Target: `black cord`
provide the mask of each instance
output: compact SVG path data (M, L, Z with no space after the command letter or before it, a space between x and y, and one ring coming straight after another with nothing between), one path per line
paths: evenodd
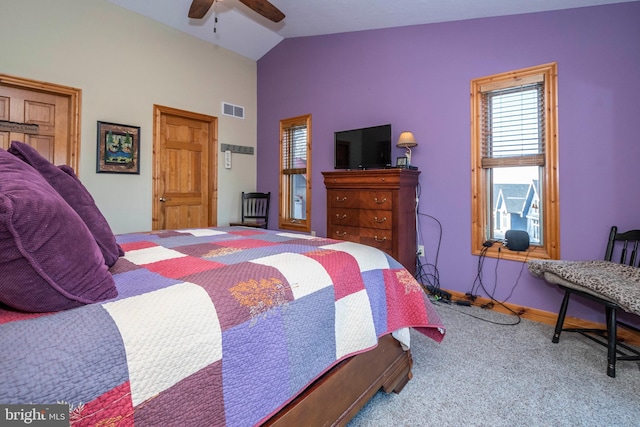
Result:
M518 317L518 320L516 324L520 322L521 315L506 305L505 304L510 298L518 284L530 254L536 250L537 248L527 251L526 257L522 263L521 268L515 283L507 297L502 301L497 300L494 296L495 291L497 287L498 265L500 261L501 249L499 248L497 261L495 267L495 275L493 292L488 292L482 281L482 269L486 255L489 246L483 246L478 261L478 271L471 290L471 297L475 296L475 292L477 292L476 283L478 283L479 287L485 292L490 299L490 302L481 306L483 308L492 308L494 303L499 304L514 315Z
M424 264L420 262L420 257L416 256L416 271L415 278L429 294L430 290L440 290L440 278L439 271L437 266L439 258L439 254L441 246L443 231L442 225L438 219L430 215L419 212L419 203L421 192L421 185L418 183L416 191L416 196L418 201L416 207L416 212L417 216L424 216L433 220L438 224L439 230L439 234L434 264L427 261L426 253L424 254L425 262ZM420 231L419 238L420 242L424 241Z
M515 289L518 285L519 281L521 277L525 266L529 257L529 255L537 249L535 246L532 250L528 251L524 261L523 260L522 265L518 276L515 283L506 299L503 300L503 302L506 302L512 295Z
M433 264L427 262L427 261L423 264L419 261L419 257L417 257L418 261L417 260L418 271L420 271L418 278L425 279L427 283L436 288L440 289L440 280L439 271L437 267L442 239L442 226L440 222L434 217L430 215L422 213L417 214L423 216L433 219L439 226L439 235L436 252L435 260ZM427 268L432 269L428 272ZM426 253L424 254L425 258L426 261Z
M440 280L439 271L437 267L442 240L443 232L443 228L441 223L436 217L423 213L419 212L419 203L421 192L421 187L418 182L416 193L417 200L416 207L417 221L421 215L427 217L437 222L439 229L439 234L435 258L435 262L431 265L429 262L421 263L419 257L416 255L416 270L415 277L422 287L425 292L435 301L444 301L440 292ZM490 297L490 304L492 308L494 302L499 304L512 313L517 317L516 323L499 323L466 313L472 317L492 323L500 325L517 325L521 320L521 316L503 303L497 300L493 296L497 286L497 279L498 263L496 263L495 270L496 276L493 293L488 292L485 288L482 282L482 270L489 246L483 246L478 261L477 275L472 286L470 295L475 297L476 288L476 284L483 289L486 294ZM420 243L424 241L420 231L419 239ZM450 301L446 300L446 304L449 305ZM516 284L512 290L518 285L516 280ZM426 252L424 255L426 261ZM501 259L499 255L498 262ZM464 313L459 310L454 310L457 311Z

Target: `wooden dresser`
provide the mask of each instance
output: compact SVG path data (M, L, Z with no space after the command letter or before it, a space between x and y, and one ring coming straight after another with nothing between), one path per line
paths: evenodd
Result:
M420 172L416 170L398 169L381 169L377 170L349 171L338 171L322 172L327 192L327 237L361 243L381 249L396 259L413 274L415 274L416 254L416 213L415 209L416 189Z

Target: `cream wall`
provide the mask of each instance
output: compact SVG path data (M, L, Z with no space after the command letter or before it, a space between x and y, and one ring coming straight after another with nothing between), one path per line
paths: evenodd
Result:
M78 174L116 233L151 230L151 221L153 104L161 105L218 117L218 142L256 147L257 105L256 62L167 27L102 0L0 0L1 23L0 28L0 73L74 87L82 90L81 121L81 150ZM96 174L96 124L97 120L141 126L141 175ZM218 153L218 226L239 218L240 191L256 189L256 156L234 154L232 170L223 167L224 157ZM221 116L221 101L245 106L245 120Z

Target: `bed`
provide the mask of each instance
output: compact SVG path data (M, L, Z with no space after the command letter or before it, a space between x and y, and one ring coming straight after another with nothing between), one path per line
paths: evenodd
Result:
M411 377L409 327L439 342L446 331L421 287L394 258L370 246L299 234L243 227L168 230L113 235L88 192L69 168L53 166L24 144L13 143L9 151L0 150L0 393L0 404L67 404L72 426L174 426L345 425L377 390L399 392Z
M125 234L116 237L125 254L110 268L119 296L104 301L54 313L22 313L9 309L0 310L0 351L3 366L0 375L0 403L44 403L65 402L70 405L72 425L200 425L226 425L249 426L288 417L311 416L309 409L291 406L278 413L311 386L319 389L317 380L336 366L359 363L349 357L360 352L363 359L383 341L388 359L369 373L371 362L382 358L379 354L355 369L354 377L317 393L337 394L357 382L359 373L371 374L389 391L402 388L410 376L410 355L390 333L400 330L399 337L403 340L402 328L412 327L439 341L444 333L440 320L417 283L394 259L376 249L363 245L302 235L235 227ZM333 406L321 399L310 406L320 409ZM356 394L368 391L368 378Z

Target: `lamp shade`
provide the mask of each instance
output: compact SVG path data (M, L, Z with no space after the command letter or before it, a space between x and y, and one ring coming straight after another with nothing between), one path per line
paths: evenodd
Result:
M415 138L412 132L406 131L405 131L400 134L397 144L397 147L408 148L417 146L417 141L416 143Z

